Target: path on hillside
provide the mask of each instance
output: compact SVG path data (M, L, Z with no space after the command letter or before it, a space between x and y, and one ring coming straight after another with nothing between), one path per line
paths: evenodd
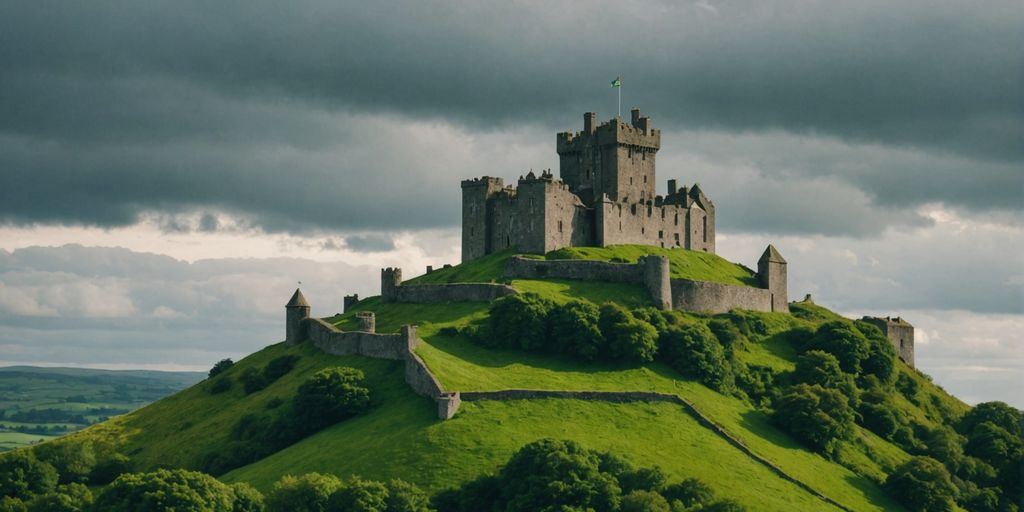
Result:
M494 391L460 392L461 401L495 400L500 401L546 399L572 399L618 403L641 402L666 402L681 405L698 423L714 432L720 437L752 459L766 467L781 478L794 484L825 502L847 512L854 511L813 488L808 484L789 474L768 459L757 454L739 439L730 434L726 429L700 412L692 402L678 395L665 393L638 391L569 391L511 389Z

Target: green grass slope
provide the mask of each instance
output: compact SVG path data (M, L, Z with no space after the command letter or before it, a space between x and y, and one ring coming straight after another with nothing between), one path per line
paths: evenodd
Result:
M292 347L276 344L243 359L222 376L234 380L248 368L260 368L274 358L290 353L301 357L293 370L264 390L246 396L237 382L228 392L211 395L207 381L127 415L90 428L57 442L91 439L117 445L139 471L168 466L198 468L205 455L217 452L230 442L230 430L244 414L265 411L275 403L289 400L304 380L320 368L349 365L365 371L374 406L367 414L339 423L263 459L221 476L228 482L247 481L265 491L281 476L315 471L377 479L402 478L433 492L496 470L519 446L544 437L571 439L593 449L611 451L641 466L658 465L674 479L697 476L714 487L720 495L732 497L753 510L830 510L829 506L743 453L697 421L678 405L634 403L617 404L561 399L465 402L453 420L437 421L434 402L414 394L404 382L402 363L361 357L324 355L308 344ZM903 510L876 485L896 466L910 457L903 450L863 429L841 446L838 461L828 460L804 448L772 425L766 413L744 400L718 393L660 364L624 365L586 363L568 358L483 348L444 329L486 321L487 303L388 304L369 297L347 313L327 320L343 329L353 328L355 311L375 311L378 332L394 332L403 324L417 324L423 343L416 351L449 390L478 391L520 388L551 390L652 391L679 395L761 457L852 510ZM733 319L755 326L736 354L744 363L785 371L792 369L797 355L786 334L796 327L814 327L839 315L806 301L792 305L792 314L742 312ZM611 299L629 306L648 305L645 291L628 285L550 280L514 280L512 285L557 301L586 300L597 304ZM917 391L898 399L903 412L924 422L939 422L962 414L968 407L930 382L924 375L901 364L899 370ZM420 277L413 282L479 281L494 276L510 253L505 252ZM627 246L599 255L579 254L601 258L640 257ZM709 318L687 314L686 321L707 322Z

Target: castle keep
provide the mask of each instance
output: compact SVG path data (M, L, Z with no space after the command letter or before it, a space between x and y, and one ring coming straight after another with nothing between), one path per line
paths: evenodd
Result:
M675 179L668 180L667 196L655 195L655 156L660 147L660 130L652 128L650 118L641 116L639 109L633 109L629 124L617 117L598 126L595 113L585 113L583 131L558 133L556 142L560 163L559 180L549 171L542 171L539 176L531 172L518 180L517 187L505 186L502 178L486 177L463 181L462 262L511 247L526 253L544 253L568 246L605 246L617 244L639 244L715 252L715 206L698 185L679 188Z

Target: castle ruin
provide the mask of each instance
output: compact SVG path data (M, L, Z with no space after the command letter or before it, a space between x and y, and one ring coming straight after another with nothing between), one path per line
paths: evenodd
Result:
M668 180L667 196L655 195L655 156L660 147L661 130L652 128L650 118L641 116L639 109L633 109L630 123L618 117L597 126L595 113L585 113L583 131L557 133L556 146L560 161L560 180L549 171L542 171L539 176L532 171L518 180L518 187L505 186L502 179L488 176L463 181L462 262L512 247L523 253L543 253L569 246L605 246L617 244L637 244L715 252L715 206L697 185L679 188L675 179Z

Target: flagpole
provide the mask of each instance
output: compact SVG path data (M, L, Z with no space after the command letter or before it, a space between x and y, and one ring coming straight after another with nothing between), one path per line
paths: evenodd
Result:
M617 88L618 98L617 113L617 117L621 117L621 82L620 84Z

